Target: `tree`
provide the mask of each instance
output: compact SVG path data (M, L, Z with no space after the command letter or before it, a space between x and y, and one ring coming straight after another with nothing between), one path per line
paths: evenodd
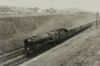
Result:
M32 10L35 12L38 12L39 10L39 8L38 7L34 7Z
M56 13L57 11L57 9L51 8L50 8L46 10L48 13Z

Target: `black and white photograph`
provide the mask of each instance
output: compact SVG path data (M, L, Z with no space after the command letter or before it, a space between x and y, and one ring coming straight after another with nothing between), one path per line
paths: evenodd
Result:
M100 66L100 0L0 0L0 66Z

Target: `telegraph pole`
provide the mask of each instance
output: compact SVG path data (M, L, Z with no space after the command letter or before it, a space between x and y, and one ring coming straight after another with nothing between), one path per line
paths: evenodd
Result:
M99 13L97 11L96 16L96 29L98 25L98 19Z

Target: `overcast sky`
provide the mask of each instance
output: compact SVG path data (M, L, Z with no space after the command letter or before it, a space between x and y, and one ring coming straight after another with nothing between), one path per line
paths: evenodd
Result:
M97 12L98 10L100 13L100 0L0 0L0 5L9 6L25 7L33 7L37 6L41 8L47 8L52 7L60 9L67 8L80 8L84 10Z

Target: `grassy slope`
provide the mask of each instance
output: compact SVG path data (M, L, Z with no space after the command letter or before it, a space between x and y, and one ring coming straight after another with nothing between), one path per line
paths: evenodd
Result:
M48 31L63 27L64 28L75 25L76 24L80 24L84 22L88 22L94 20L94 16L89 14L89 15L86 13L81 14L83 13L79 14L76 15L74 13L73 15L71 14L67 15L69 14L65 15L48 15L36 16L20 17L3 18L0 18L0 50L5 51L3 52L7 52L18 48L23 46L23 40L28 37L32 36L32 35L44 32L48 32Z

